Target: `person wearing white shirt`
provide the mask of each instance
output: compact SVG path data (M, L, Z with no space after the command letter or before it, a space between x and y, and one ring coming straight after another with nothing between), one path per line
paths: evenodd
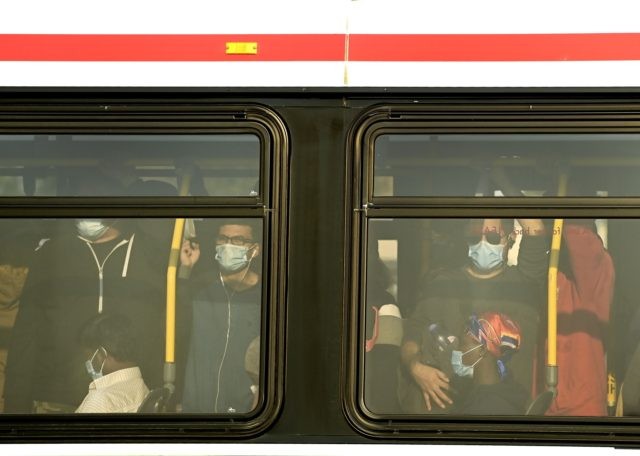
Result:
M149 391L142 377L140 369L137 365L135 351L137 346L130 322L125 316L114 314L102 314L90 320L81 333L81 343L87 350L89 358L85 364L87 371L93 380L89 386L88 393L75 413L135 413L144 400Z

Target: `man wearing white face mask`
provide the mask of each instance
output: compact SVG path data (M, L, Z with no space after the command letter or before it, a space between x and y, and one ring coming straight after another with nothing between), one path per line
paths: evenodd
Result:
M189 283L182 282L180 297L182 309L186 299L192 304L187 306L192 314L190 326L190 341L188 349L182 399L182 411L190 413L245 413L253 409L255 382L247 373L244 366L245 353L253 340L260 336L261 275L259 273L260 229L252 219L224 220L218 227L214 243L201 253L202 246L192 241L185 241L181 254L181 267L191 269L196 263L215 262L217 270L205 270L193 275ZM200 257L204 254L208 256L206 260ZM190 292L184 294L185 288Z
M544 306L543 285L547 270L549 239L541 220L519 219L522 237L516 266L508 266L507 255L515 236L512 220L488 219L476 219L468 222L464 231L467 253L467 263L461 268L451 268L439 271L425 283L421 297L411 318L407 321L402 349L402 359L410 378L420 390L421 398L411 396L403 403L406 411L416 413L441 413L450 410L454 404L450 383L453 373L450 366L444 365L430 350L425 330L431 323L438 323L450 335L459 335L465 325L464 316L474 313L496 311L510 315L521 328L524 341L518 353L511 362L515 381L531 392L533 381L533 370L540 309Z

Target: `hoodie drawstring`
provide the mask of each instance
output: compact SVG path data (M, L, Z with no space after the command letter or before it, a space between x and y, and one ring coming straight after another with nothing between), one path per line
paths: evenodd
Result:
M103 278L104 280L103 273L104 266L111 255L120 247L125 244L129 244L125 258L124 265L123 263L122 277L126 277L128 266L130 259L131 248L135 234L128 240L124 239L117 244L113 248L105 258L101 264L90 241L80 236L77 237L84 241L89 248L95 260L98 270L99 285L98 306L98 313L101 314L103 310L103 297L104 293Z

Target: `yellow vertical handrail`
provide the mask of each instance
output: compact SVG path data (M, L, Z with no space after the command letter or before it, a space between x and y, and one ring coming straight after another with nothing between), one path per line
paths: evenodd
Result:
M179 262L185 221L184 217L175 220L174 229L168 266L167 271L167 285L166 308L166 329L165 352L165 362L170 363L175 363L175 330L176 322L175 318L176 312L176 294L177 270Z
M180 259L180 253L182 245L185 222L185 218L179 218L175 220L167 271L166 286L167 293L166 296L166 323L165 354L165 363L175 363L175 342L176 314L176 294L177 272ZM186 174L182 178L179 194L181 196L187 196L190 186L190 175Z
M562 240L563 219L554 219L552 238L548 274L548 315L547 322L548 326L547 343L547 377L546 382L548 387L555 391L557 384L557 312L558 290L557 278L561 244ZM562 173L559 177L558 196L566 196L568 178L566 173Z
M562 237L563 219L554 219L552 239L548 275L548 338L548 351L547 364L550 366L557 366L557 297L558 293L557 284L557 275L558 271L559 255Z

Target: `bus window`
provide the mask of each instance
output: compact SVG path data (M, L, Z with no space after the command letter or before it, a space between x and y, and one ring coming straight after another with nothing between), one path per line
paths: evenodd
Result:
M352 136L354 182L361 182L353 194L352 308L351 317L352 353L349 374L356 385L350 392L352 401L346 403L363 430L382 437L410 430L425 436L439 425L455 423L455 430L470 429L481 419L503 417L500 426L541 423L562 428L560 417L588 417L610 425L617 416L639 416L640 352L637 270L639 254L635 240L640 217L637 148L640 136L615 123L598 125L560 117L551 126L548 117L532 115L523 123L497 113L469 114L453 106L455 123L447 107L439 120L430 110L388 106L367 112Z
M608 416L612 398L607 396L608 375L623 379L634 350L640 343L634 323L639 317L636 304L622 300L635 281L617 279L614 264L635 270L638 261L618 239L629 239L635 221L567 219L561 228L561 245L557 264L556 330L553 335L557 340L553 355L557 369L557 383L549 385L545 379L548 351L547 298L550 247L554 231L554 220L518 219L371 219L368 225L367 287L361 317L365 322L365 369L362 381L366 408L375 413L417 415L485 415ZM392 261L381 263L380 233L396 241L398 246ZM614 331L611 323L615 305L617 313L628 312L627 328ZM397 269L397 302L389 292L392 269ZM549 389L556 393L542 408L535 400ZM614 334L625 335L612 344Z
M267 314L263 300L263 231L261 218L211 218L195 220L181 242L175 302L168 308L166 277L170 256L173 221L169 219L88 219L48 219L49 237L39 239L35 231L30 237L17 229L24 221L2 220L4 260L0 266L2 297L3 330L7 333L2 355L6 362L3 409L5 413L109 413L144 412L144 400L154 391L170 385L172 396L167 399L166 410L174 413L245 414L252 412L264 397L261 340L262 318ZM166 362L176 374L172 379L162 376ZM168 313L176 316L167 320Z
M258 197L261 191L260 177L261 147L260 139L256 134L174 135L167 134L151 135L136 134L124 135L53 134L49 135L0 135L0 196L178 196L183 175L188 174L191 183L188 195L225 197L246 196Z
M27 124L5 119L0 140L0 289L0 410L6 422L46 420L45 414L63 414L67 423L86 423L88 414L132 414L112 420L135 423L136 432L153 432L161 419L176 429L198 422L210 435L257 436L272 422L282 404L284 273L286 245L284 233L286 173L274 172L287 164L286 134L277 115L261 107L210 106L197 122L167 106L154 111L146 105L144 115L134 115L135 107L119 106L126 118L100 113L80 122L60 107L56 114L45 114Z
M488 197L497 196L557 196L557 170L561 169L571 175L571 186L566 196L640 196L640 187L636 175L639 167L638 148L640 138L638 134L505 133L495 134L382 134L375 139L374 154L374 180L373 197L465 196ZM500 184L505 181L518 182L518 188L508 188Z

